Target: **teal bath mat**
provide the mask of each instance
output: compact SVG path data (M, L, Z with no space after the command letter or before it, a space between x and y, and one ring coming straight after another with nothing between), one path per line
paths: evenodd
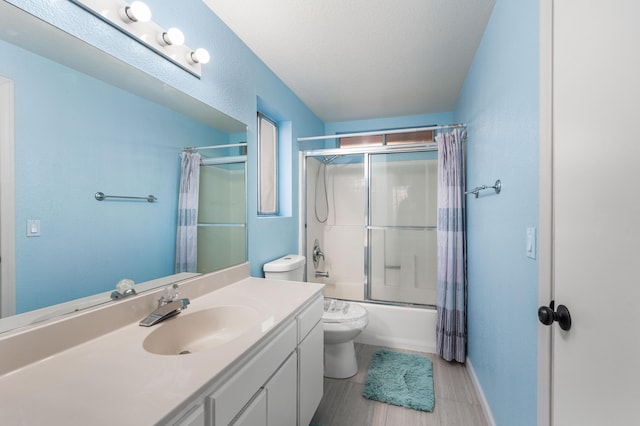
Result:
M433 411L435 401L432 363L430 359L419 355L400 353L387 350L378 350L373 355L362 395L366 398L422 411Z

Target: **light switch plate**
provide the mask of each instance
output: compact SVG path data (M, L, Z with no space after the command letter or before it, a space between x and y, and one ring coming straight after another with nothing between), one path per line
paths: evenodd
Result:
M526 254L528 258L536 259L536 227L528 227L526 231Z
M40 220L27 220L27 237L39 237L40 235Z

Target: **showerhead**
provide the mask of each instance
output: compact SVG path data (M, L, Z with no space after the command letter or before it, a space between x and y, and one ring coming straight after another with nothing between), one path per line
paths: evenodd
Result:
M327 165L331 163L336 159L338 158L338 155L335 155L331 156L323 156L321 160L320 160L323 164Z

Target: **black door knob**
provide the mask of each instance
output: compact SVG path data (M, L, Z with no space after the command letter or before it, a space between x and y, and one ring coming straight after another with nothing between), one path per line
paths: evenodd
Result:
M538 317L540 322L545 325L551 325L554 321L554 312L552 308L545 306L541 306L538 310Z
M551 300L550 307L542 306L538 310L538 317L540 322L545 325L551 325L555 321L557 321L561 329L566 331L570 330L571 326L571 317L568 308L564 305L558 305L557 310L554 310L555 302Z

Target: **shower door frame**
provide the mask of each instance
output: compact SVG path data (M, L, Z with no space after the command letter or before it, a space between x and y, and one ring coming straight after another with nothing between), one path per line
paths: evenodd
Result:
M306 255L308 240L307 231L308 227L307 218L308 193L307 188L307 157L326 157L335 156L340 157L350 155L363 155L364 191L365 195L364 206L364 249L363 253L364 259L364 298L362 302L378 304L432 309L437 305L371 299L370 272L370 231L376 229L385 229L389 228L409 230L423 230L430 227L385 227L370 225L370 156L378 154L410 153L419 152L437 152L437 145L434 141L427 143L418 143L375 146L366 146L354 148L333 148L304 150L300 151L301 164L300 169L300 190L301 194L300 203L305 205L300 210L302 217L299 222L303 225L301 230L304 236L300 241L301 251ZM338 134L336 138L344 136Z

